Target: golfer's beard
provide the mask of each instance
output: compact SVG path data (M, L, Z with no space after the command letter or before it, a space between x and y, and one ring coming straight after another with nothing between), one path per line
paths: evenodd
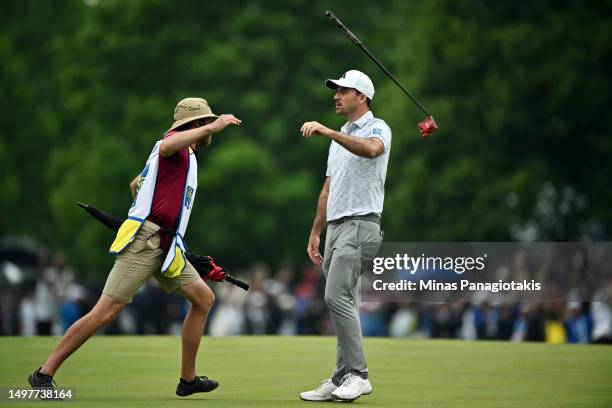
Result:
M337 111L337 115L341 116L347 119L347 120L351 117L356 110L357 109L351 109L344 106L341 106L339 111Z
M348 119L349 118L354 114L357 109L356 105L353 107L345 105L341 105L339 110L335 111L338 116L342 116Z

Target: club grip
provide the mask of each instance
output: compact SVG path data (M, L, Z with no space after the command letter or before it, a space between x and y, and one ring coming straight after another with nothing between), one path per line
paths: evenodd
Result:
M235 278L228 274L225 278L226 281L231 283L241 288L246 291L251 287L246 283L236 278Z

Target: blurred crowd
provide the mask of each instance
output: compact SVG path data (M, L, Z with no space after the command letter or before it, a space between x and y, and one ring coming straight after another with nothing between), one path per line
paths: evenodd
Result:
M612 339L612 307L607 295L604 302L547 302L499 303L484 298L476 302L457 301L444 303L361 302L361 322L363 335L420 338L450 338L472 340L544 341L551 343L610 343ZM265 264L255 264L249 270L233 272L251 284L249 292L227 283L208 282L216 294L216 302L206 326L206 334L217 336L246 334L265 335L330 335L335 332L324 300L324 279L321 270L308 263L297 267L286 263L274 272ZM44 266L21 266L5 261L0 264L2 272L0 282L0 335L59 335L94 305L100 295L104 282L79 282L61 255L56 255ZM167 295L154 279L150 279L139 291L117 321L102 330L107 334L179 334L189 304L179 295ZM28 267L33 275L35 279L28 279Z

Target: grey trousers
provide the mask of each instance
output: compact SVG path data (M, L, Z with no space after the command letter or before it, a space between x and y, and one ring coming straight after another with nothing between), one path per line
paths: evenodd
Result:
M341 381L342 377L349 372L367 379L368 370L363 347L359 313L359 292L363 263L371 260L379 249L382 239L379 225L375 222L359 220L351 220L338 225L329 224L327 228L323 267L326 282L324 299L330 311L337 332L337 345L336 366L332 376L332 380L337 386Z

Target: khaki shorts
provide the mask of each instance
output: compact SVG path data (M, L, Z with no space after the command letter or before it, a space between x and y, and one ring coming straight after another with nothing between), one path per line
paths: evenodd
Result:
M172 293L182 286L200 279L200 277L194 267L188 262L180 275L174 278L164 277L161 273L162 264L165 258L165 251L160 246L159 226L146 220L137 233L133 241L117 255L114 265L107 279L103 293L122 303L131 303L134 295L145 282L153 275L167 293Z

